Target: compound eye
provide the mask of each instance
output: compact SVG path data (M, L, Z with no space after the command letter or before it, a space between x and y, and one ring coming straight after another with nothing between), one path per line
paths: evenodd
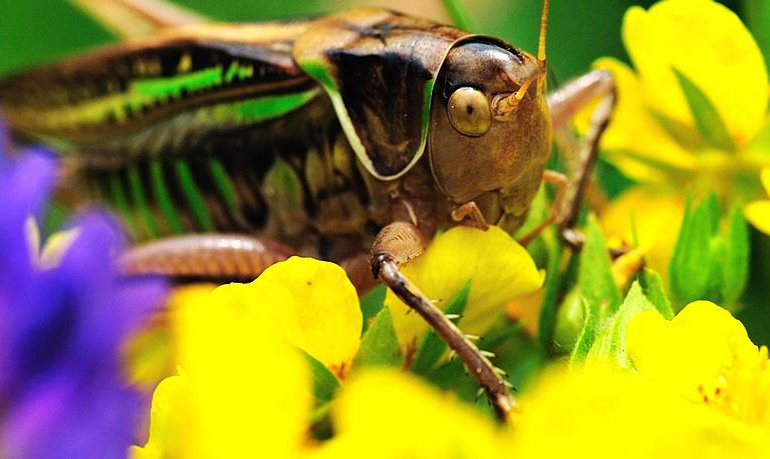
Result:
M477 89L469 87L463 87L458 89L450 96L447 110L449 119L454 128L461 133L470 136L480 136L486 133L490 128L492 119L489 102L485 94L481 91Z

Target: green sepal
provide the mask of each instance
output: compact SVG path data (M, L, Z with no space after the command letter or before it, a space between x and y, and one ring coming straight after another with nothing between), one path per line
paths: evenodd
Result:
M735 145L722 118L717 110L706 94L704 94L698 86L678 69L674 68L672 70L677 78L694 119L697 129L705 140L710 144L715 147L731 151L735 149Z
M614 281L611 268L611 262L601 229L595 217L591 215L588 220L585 237L585 243L581 251L578 275L578 289L594 315L603 318L613 314L619 306L622 300L621 293Z
M304 351L300 350L309 364L313 383L313 394L317 403L320 404L331 401L334 397L339 387L339 383L337 379L325 365Z
M380 284L364 295L360 301L360 305L363 317L363 332L365 332L369 327L370 322L374 319L382 308L386 297L387 289L385 285Z
M645 295L649 301L653 304L654 308L667 320L671 320L675 315L667 295L666 295L662 280L658 273L650 269L645 268L640 274L639 280Z
M418 374L426 374L434 368L446 351L447 347L444 341L431 329L423 337L410 367L411 371ZM444 310L444 314L456 314L461 316L464 312L469 294L471 284L469 280L460 290L450 302ZM456 319L452 321L456 323L460 320Z
M740 207L736 205L731 210L727 223L727 233L724 239L723 267L722 272L721 299L728 306L734 304L745 289L748 280L749 270L749 229Z
M566 294L558 306L553 334L553 352L558 355L570 354L575 348L579 340L583 334L586 318L586 309L583 297L579 293L577 288L572 288Z
M622 368L633 368L633 364L626 350L626 329L632 318L642 311L656 309L654 305L646 298L639 283L634 282L625 299L615 314L603 322L595 335L595 339L586 357L587 361L611 362Z
M598 333L598 328L601 321L599 316L599 312L591 308L582 296L579 300L583 310L584 321L582 330L575 344L570 357L570 366L584 362L587 357Z
M367 330L363 335L359 349L354 359L353 364L354 369L373 366L384 366L399 367L403 366L403 360L389 308L385 305L379 312Z
M582 304L584 320L582 330L572 351L570 362L572 363L584 361L592 347L602 324L618 310L622 300L621 293L615 282L612 272L609 255L601 229L594 215L590 215L585 231L585 242L581 251L578 270L577 290Z
M714 209L707 199L693 206L689 199L686 204L685 211L680 231L669 266L669 274L672 294L677 302L685 303L689 301L703 297L709 288L711 260L711 237L713 230Z
M669 267L672 296L680 306L699 299L706 299L719 303L728 308L734 305L744 290L748 280L749 248L749 238L748 227L738 206L733 207L725 221L723 233L720 234L719 225L720 209L716 196L712 194L693 207L688 201L679 237Z

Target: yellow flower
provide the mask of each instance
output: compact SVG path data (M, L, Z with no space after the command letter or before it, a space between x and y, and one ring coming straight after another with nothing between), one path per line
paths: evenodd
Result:
M443 394L414 377L391 370L372 370L353 377L331 409L336 437L318 452L318 456L332 458L348 457L387 458L499 458L506 457L507 441L504 436L504 431L498 429L492 421L470 406L465 406L449 394Z
M254 321L272 324L266 331L272 336L297 347L308 353L340 377L350 365L359 347L363 320L356 291L342 268L335 264L310 258L292 257L265 270L256 280L249 284L234 283L220 287L216 290L235 310L248 314Z
M526 250L499 227L492 227L485 231L459 225L435 237L426 252L408 263L403 269L403 273L429 298L435 301L439 308L445 308L467 282L471 282L469 297L465 311L459 325L466 333L479 334L485 332L505 308L505 304L513 298L534 292L542 285L543 277ZM427 324L416 314L412 313L392 292L388 291L385 303L390 306L399 343L404 350L416 345L417 341L427 330Z
M750 341L743 325L727 311L706 300L689 303L671 322L665 320L655 311L646 311L633 318L627 329L626 346L635 366L641 375L679 395L693 404L706 406L711 410L728 416L748 426L760 426L767 429L766 435L770 437L770 366L767 347L759 348Z
M622 371L594 363L570 370L563 368L553 369L534 382L532 392L525 393L520 400L523 414L516 428L508 457L532 457L651 458L655 457L686 458L721 457L766 458L770 447L770 439L737 423L726 422L720 416L701 406L693 405L629 371Z
M600 144L605 158L616 165L623 173L643 184L608 206L601 218L608 237L636 243L648 250L648 263L666 279L667 267L675 243L683 213L683 196L690 192L698 196L714 190L723 198L749 199L758 191L751 180L762 166L770 166L770 144L760 139L759 133L770 128L767 112L770 89L767 70L761 51L750 33L735 14L719 3L709 0L669 0L656 3L648 10L638 7L629 8L624 18L622 35L634 69L614 58L600 58L593 67L610 71L616 79L618 98L616 112ZM682 87L691 83L713 107L713 113L690 101ZM585 131L589 117L588 111L579 120L579 128Z
M744 214L747 220L753 224L756 228L765 233L770 235L770 200L761 200L749 203L744 208ZM770 195L770 168L766 168L761 171L761 181L765 190L766 194Z
M638 247L644 251L647 266L659 273L666 280L670 258L676 244L684 211L684 201L681 195L653 185L641 185L627 190L602 211L600 218L603 229L608 236L608 246L615 247L625 245L631 247Z
M250 292L242 289L240 298L226 285L209 293L205 290L187 290L180 337L182 365L179 376L172 376L162 381L154 393L150 425L150 436L146 446L132 448L132 456L139 459L169 457L191 458L244 457L256 454L273 458L294 458L303 450L306 427L305 423L311 408L310 375L304 360L298 352L271 336L272 324L262 322L258 314L252 314L258 307L259 297L249 297ZM240 308L245 304L251 304L246 310Z
M640 7L631 7L626 14L623 25L623 39L637 73L619 61L609 58L600 59L594 66L612 71L618 85L618 106L613 120L602 141L602 148L608 152L608 157L628 175L642 181L665 182L694 189L717 189L726 194L732 183L770 160L753 147L760 148L767 154L769 146L752 146L751 142L767 123L768 89L768 75L760 49L749 32L734 13L719 3L708 0L670 0L657 3L647 11ZM710 101L724 124L730 145L716 145L704 138L698 128L697 114L693 114L676 72L694 84Z
M264 332L281 341L299 348L321 362L339 378L344 377L359 347L363 320L357 294L342 268L332 263L307 258L293 257L265 270L256 280L249 284L233 283L218 287L214 296L228 306L224 309L236 317L242 317L254 322L274 324ZM152 387L181 363L185 344L181 342L187 325L184 319L192 299L215 289L214 285L196 285L198 286L177 288L167 300L167 311L162 311L154 321L130 340L126 350L126 364L132 382L143 387Z
M136 459L173 458L255 457L287 458L304 456L359 457L364 450L368 457L502 457L504 437L490 418L461 402L395 370L364 370L351 376L331 410L336 438L319 448L307 438L311 404L311 376L297 346L329 366L341 366L351 360L357 349L362 320L350 311L359 309L354 289L341 268L330 263L295 257L270 268L252 284L230 284L214 288L203 286L181 289L175 293L173 318L180 374L163 379L154 392L148 442L142 447L132 447L131 454Z

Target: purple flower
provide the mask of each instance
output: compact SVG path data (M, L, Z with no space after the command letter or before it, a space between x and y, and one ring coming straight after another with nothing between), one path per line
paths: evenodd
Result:
M144 399L138 391L127 386L121 375L120 346L122 341L163 299L166 284L160 279L124 279L115 273L111 262L122 247L121 232L109 217L96 211L83 215L72 222L80 231L58 264L51 268L41 268L25 233L25 223L30 216L39 217L54 181L56 164L51 154L43 149L33 149L13 158L0 154L0 457L19 458L43 458L54 457L101 458L124 457L134 438Z

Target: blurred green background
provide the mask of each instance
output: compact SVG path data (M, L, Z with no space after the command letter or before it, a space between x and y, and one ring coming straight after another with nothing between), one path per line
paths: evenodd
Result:
M64 0L4 1L0 23L0 76L28 67L117 40L112 35ZM548 42L549 61L557 81L562 81L586 71L592 61L599 56L610 55L625 58L620 36L620 27L623 13L631 5L649 6L654 1L608 0L552 0ZM255 0L178 0L178 3L216 19L228 21L247 21L315 15L363 5L385 6L409 13L446 21L450 20L441 0L378 0L291 0L277 1ZM541 0L454 0L469 29L474 32L499 36L526 50L534 50L536 47ZM770 0L723 1L749 21L759 25L770 23Z

